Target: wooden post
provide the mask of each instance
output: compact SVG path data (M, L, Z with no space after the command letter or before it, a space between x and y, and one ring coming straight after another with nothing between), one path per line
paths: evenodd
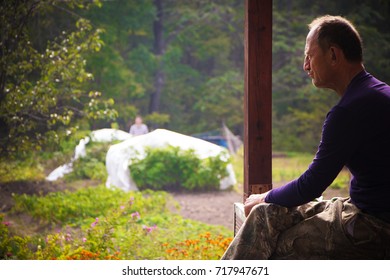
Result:
M245 124L244 133L245 137L244 142L244 200L253 193L262 193L272 189L272 141L271 137L272 125L272 14L272 0L246 0L245 7L245 91L244 104Z

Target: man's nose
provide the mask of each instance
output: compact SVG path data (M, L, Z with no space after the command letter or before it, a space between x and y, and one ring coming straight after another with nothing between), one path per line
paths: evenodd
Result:
M310 69L310 65L309 60L306 56L303 63L303 70L305 71L309 71Z

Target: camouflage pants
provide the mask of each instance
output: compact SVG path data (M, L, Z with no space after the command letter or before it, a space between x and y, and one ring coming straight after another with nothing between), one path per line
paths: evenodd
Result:
M295 208L287 208L272 204L260 204L253 209L238 233L221 259L390 259L390 224L362 212L347 199L336 198L331 200L319 202L312 202Z

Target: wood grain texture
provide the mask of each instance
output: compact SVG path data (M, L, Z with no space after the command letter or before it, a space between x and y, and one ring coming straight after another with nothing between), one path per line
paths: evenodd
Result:
M271 137L272 125L272 20L272 0L246 0L245 15L245 86L244 109L245 114L244 177L244 201L252 192L252 185L267 185L265 189L269 190L272 183L272 141Z

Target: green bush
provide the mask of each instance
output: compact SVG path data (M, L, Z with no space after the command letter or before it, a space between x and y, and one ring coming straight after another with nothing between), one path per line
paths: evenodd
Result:
M105 162L106 153L108 149L110 144L93 142L86 145L86 149L87 157L80 158L73 162L73 171L65 176L65 180L69 182L71 181L87 179L105 181L107 177L107 173L106 169Z
M24 161L18 160L9 160L5 158L0 159L0 183L4 183L18 181L28 181L26 180L36 181L41 180L45 178L43 167L32 158Z
M219 189L219 180L227 175L226 167L229 162L222 160L220 155L204 159L199 159L194 150L183 150L178 147L169 146L164 148L146 148L146 157L143 159L137 159L135 158L131 160L130 173L137 186L141 189L168 190L177 190L183 188L190 190L208 190Z
M65 175L65 181L69 182L86 179L99 180L103 182L107 178L107 174L105 164L97 159L93 157L84 157L86 158L81 158L77 160L73 163L73 171L70 173Z

